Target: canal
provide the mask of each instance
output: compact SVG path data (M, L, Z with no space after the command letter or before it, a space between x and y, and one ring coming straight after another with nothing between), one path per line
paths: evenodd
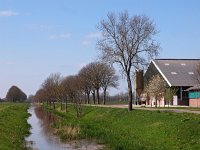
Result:
M97 150L102 148L102 146L93 141L83 140L79 140L67 142L67 143L60 140L60 138L53 134L53 130L51 126L55 121L59 121L59 118L50 112L49 112L40 106L35 106L31 105L27 112L31 114L27 121L31 126L30 132L32 133L24 140L26 141L26 145L29 149L38 150Z

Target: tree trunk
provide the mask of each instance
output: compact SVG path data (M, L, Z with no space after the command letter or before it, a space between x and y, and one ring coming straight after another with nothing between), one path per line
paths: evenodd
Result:
M98 88L96 89L97 93L97 103L100 104L100 100L99 93L99 89Z
M128 110L131 111L132 109L132 103L133 99L132 92L132 88L131 79L129 74L127 74L127 78L128 88L129 99L129 103Z
M67 112L67 97L65 100L65 112Z
M95 103L95 91L92 92L93 99L94 105Z
M155 107L157 108L157 97L155 97L156 103Z
M87 92L87 104L90 104L90 94L91 93Z
M85 90L84 97L85 95L84 102L86 105L87 101L87 92Z
M103 102L104 106L106 102L106 87L104 90Z
M53 108L55 111L55 101L53 101Z
M164 108L165 106L166 100L164 98Z
M60 100L61 112L63 109L62 104L62 100Z
M49 104L51 108L52 106L52 101L49 101Z

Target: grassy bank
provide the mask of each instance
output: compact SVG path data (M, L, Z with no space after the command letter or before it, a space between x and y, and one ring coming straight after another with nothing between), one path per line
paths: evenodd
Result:
M0 103L0 149L3 150L20 150L25 149L24 146L24 138L29 132L29 124L28 126L26 119L28 118L27 107L28 109L28 104L14 103Z
M80 129L80 138L93 138L97 139L101 143L106 144L110 149L121 150L142 150L146 149L159 150L164 149L169 150L184 149L188 149L193 150L200 149L200 116L192 114L179 114L167 112L154 111L136 110L131 111L133 112L128 112L127 109L107 108L102 108L85 106L83 110L84 110L84 114L79 120L75 116L75 112L71 106L68 113L60 112L58 107L54 113L60 116L64 119L55 126L59 131L59 127L62 132L58 132L62 138L68 138L67 132L61 129L67 126L73 127L76 129Z
M107 100L106 105L119 105L117 104L121 105L122 104L127 105L128 103L128 101L108 101Z

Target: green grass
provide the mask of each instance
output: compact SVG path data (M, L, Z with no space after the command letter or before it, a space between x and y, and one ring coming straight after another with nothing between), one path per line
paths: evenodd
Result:
M128 101L106 101L106 105L111 105L124 104L128 104Z
M29 125L28 125L26 120L28 117L29 116L27 112L28 104L16 103L0 103L0 150L21 150L25 149L24 144L24 138L29 132Z
M152 111L138 110L134 110L128 113L127 109L109 108L103 108L87 106L83 107L84 114L81 118L77 119L74 111L72 106L68 113L60 112L58 108L54 113L64 118L54 127L59 128L63 126L73 126L77 127L81 129L80 134L80 138L92 138L96 139L101 143L106 144L109 149L118 150L146 150L144 149L153 150L176 150L180 149L191 150L195 150L200 149L200 115L190 114L180 114L169 112Z
M166 106L164 107L160 107L158 106L157 108L154 106L152 107L146 107L146 108L159 109L178 109L187 110L196 111L200 111L200 108L198 107L170 107Z

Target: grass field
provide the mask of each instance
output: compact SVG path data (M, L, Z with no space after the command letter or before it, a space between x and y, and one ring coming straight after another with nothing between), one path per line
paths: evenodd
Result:
M128 104L128 101L108 101L107 100L106 105L111 105L124 104Z
M0 150L21 150L25 149L24 144L24 138L29 132L29 125L28 125L26 120L28 117L29 116L27 112L28 104L14 103L0 103Z
M93 138L98 140L98 142L107 145L107 148L117 150L146 150L144 149L153 150L176 150L180 149L195 150L200 149L200 115L188 114L179 114L168 112L138 110L136 110L129 112L125 109L111 108L104 108L84 106L83 110L84 114L81 118L77 119L74 111L72 106L68 112L60 112L58 107L54 113L62 117L62 121L57 124L54 128L62 128L68 126L80 129L80 138ZM59 132L62 138L67 138L66 132L62 131L64 132Z
M200 111L200 107L166 107L168 106L164 107L158 107L156 108L155 106L153 107L145 107L150 109L153 108L151 109L159 109L157 110L162 109L176 109L185 110L196 111Z

